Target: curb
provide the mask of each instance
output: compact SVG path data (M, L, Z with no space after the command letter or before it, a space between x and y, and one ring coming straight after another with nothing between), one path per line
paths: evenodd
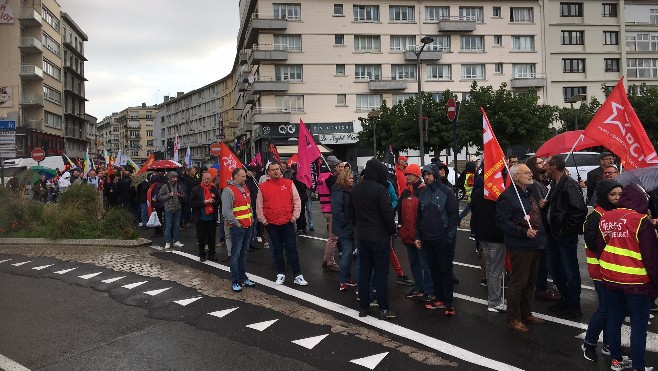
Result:
M0 245L64 245L87 246L122 247L127 247L125 248L144 246L151 244L152 241L144 238L140 238L132 240L100 239L56 239L58 240L43 238L0 238Z

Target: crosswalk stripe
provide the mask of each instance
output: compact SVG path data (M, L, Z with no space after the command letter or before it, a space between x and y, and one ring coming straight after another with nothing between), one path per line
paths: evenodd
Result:
M11 264L13 266L21 266L28 263L33 262L31 261L24 261L26 262L22 262Z
M148 282L149 281L140 281L142 282L138 282L130 284L128 284L121 287L128 289L132 289Z
M238 309L240 307L234 307L236 308L232 308L218 311L208 313L208 314L219 318L223 318L225 316Z
M111 283L122 279L126 277L127 276L121 276L119 277L108 279L101 281L103 283Z
M99 275L103 273L101 272L96 272L98 273L94 273L80 276L78 277L87 280L94 277Z
M74 268L73 268L57 271L53 273L57 274L61 274L59 275L64 274L70 272L78 268L76 267Z
M155 290L144 292L146 294L151 296L155 296L170 289L170 287L168 288L166 288Z
M292 343L299 345L307 349L312 349L318 344L325 338L330 335L328 334L324 334L326 335L322 335L301 339L292 341Z
M197 297L186 299L175 301L173 302L182 306L186 306L202 298L200 295L199 297Z
M272 320L251 324L245 327L250 328L259 331L263 331L269 327L279 319L274 319L276 320Z
M389 352L385 352L370 356L351 360L350 362L367 368L372 370L377 367L378 364L387 356Z
M51 266L55 264L50 264L48 265L40 266L32 268L34 270L41 270Z

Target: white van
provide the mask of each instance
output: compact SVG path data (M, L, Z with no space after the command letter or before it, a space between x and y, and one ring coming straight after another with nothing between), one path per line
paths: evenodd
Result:
M64 167L64 162L61 156L47 156L39 164L31 158L20 158L10 159L4 160L4 164L5 170L11 173L17 170L19 171L29 167L38 165L55 170L56 169L62 170Z

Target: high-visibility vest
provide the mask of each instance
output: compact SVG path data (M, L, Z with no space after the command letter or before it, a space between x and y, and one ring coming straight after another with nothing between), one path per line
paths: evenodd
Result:
M637 234L642 221L648 215L643 215L633 210L624 208L619 208L606 212L602 217L599 226L604 238L606 245L599 259L601 276L604 281L630 285L647 283L650 281L645 267L643 263Z
M467 202L470 202L471 198L471 195L474 183L474 179L475 175L474 174L470 172L466 174L464 183L464 187L466 199Z
M232 211L236 219L241 223L243 227L247 228L252 225L253 219L249 190L244 186L244 192L237 187L233 185L228 185L228 188L232 191L233 195L233 204Z
M585 252L588 271L590 276L592 280L599 281L601 280L601 277L599 260L595 252L589 248L585 244ZM603 216L606 210L601 207L598 204L588 218L593 214L596 213L601 217Z

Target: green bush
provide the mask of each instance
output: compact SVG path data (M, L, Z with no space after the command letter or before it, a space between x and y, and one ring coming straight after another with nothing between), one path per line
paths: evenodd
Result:
M123 239L133 239L139 236L134 226L135 226L136 222L132 214L131 214L121 207L112 207L105 214L101 224L101 229L108 238Z

